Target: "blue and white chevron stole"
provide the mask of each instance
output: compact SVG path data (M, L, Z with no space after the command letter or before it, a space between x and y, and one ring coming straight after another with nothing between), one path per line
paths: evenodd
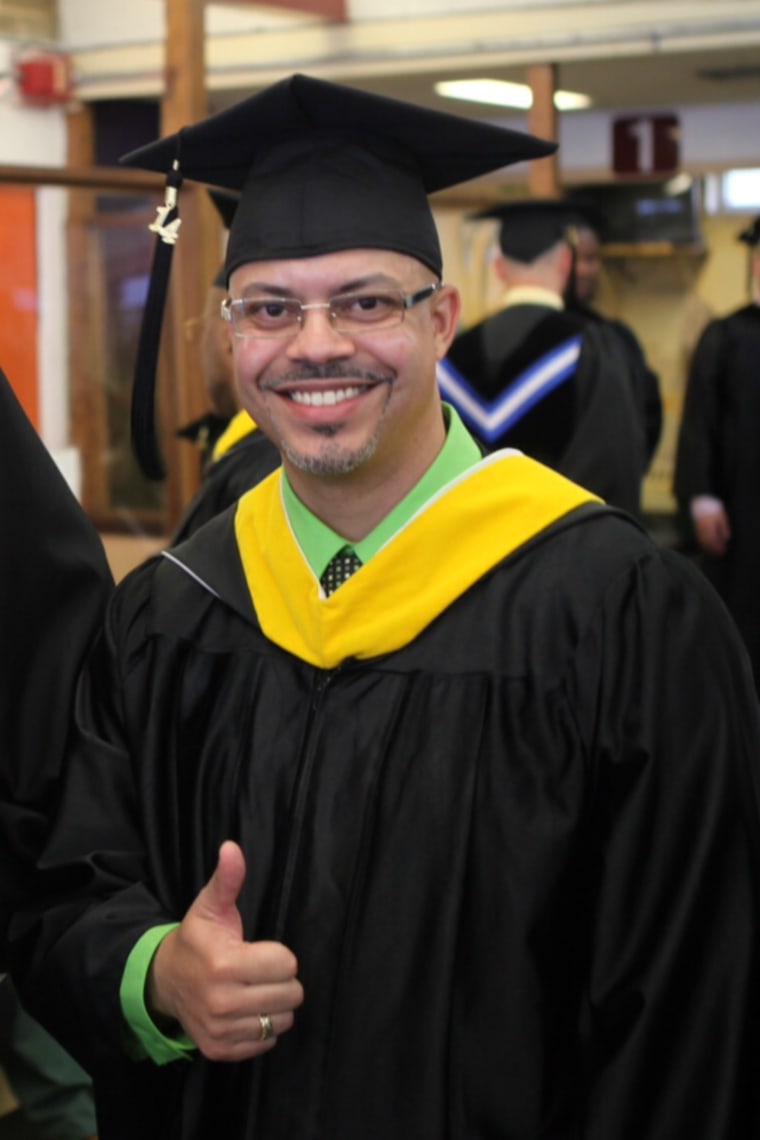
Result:
M577 335L558 345L534 362L518 376L492 401L485 400L447 358L437 365L437 380L442 397L454 405L465 422L485 443L492 444L502 436L547 395L574 374L581 351L582 335Z

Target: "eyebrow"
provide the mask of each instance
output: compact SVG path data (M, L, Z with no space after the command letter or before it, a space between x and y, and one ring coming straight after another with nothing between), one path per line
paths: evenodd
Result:
M354 279L342 284L330 292L329 296L337 296L368 287L382 287L402 291L401 285L394 279L384 274L378 273ZM296 292L284 286L264 281L253 281L246 285L241 294L243 298L256 294L262 294L285 298L298 298Z

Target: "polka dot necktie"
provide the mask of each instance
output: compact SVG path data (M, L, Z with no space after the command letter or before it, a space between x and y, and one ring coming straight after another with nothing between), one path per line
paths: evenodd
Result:
M362 565L361 559L348 547L344 547L331 559L321 577L320 582L326 596L330 595L353 575Z

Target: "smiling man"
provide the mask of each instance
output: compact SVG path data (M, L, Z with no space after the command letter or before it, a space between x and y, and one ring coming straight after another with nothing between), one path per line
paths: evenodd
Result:
M445 279L428 193L551 148L537 139L296 76L131 157L130 162L243 190L226 253L227 306L240 401L280 450L283 466L188 540L142 566L120 585L80 683L63 800L40 869L42 900L14 917L14 965L28 1003L95 1075L101 1140L444 1140L734 1140L757 1132L760 962L758 775L760 728L747 662L731 623L701 576L587 491L513 450L484 457L455 412L441 402L435 373L456 332L460 295Z

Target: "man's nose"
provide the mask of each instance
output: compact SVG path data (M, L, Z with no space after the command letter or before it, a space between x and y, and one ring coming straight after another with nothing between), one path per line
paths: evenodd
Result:
M354 353L355 347L351 337L335 328L327 307L315 306L304 310L301 323L298 330L289 342L287 353L290 358L330 359L336 356L345 357Z

